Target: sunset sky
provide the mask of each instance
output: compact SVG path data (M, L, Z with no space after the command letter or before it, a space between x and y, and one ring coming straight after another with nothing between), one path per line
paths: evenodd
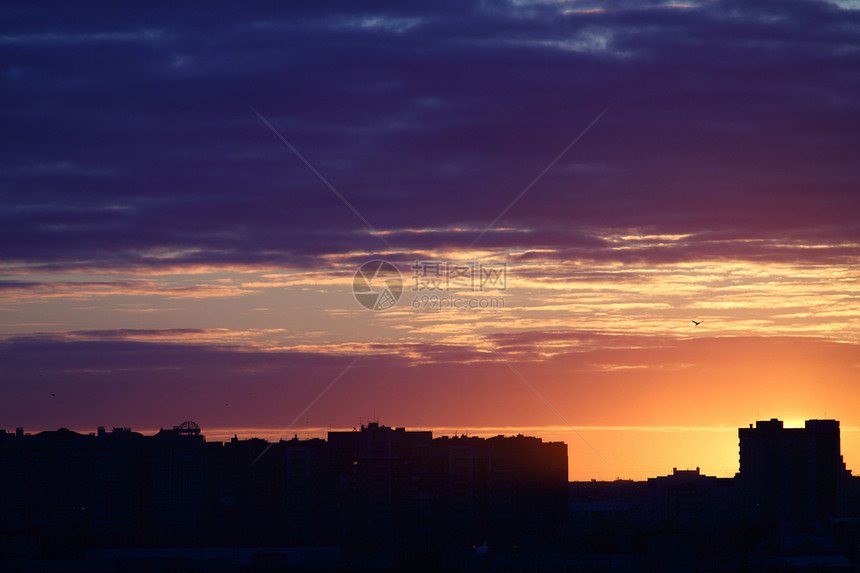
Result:
M698 466L708 475L731 476L738 470L738 427L775 416L795 426L812 417L840 419L845 462L860 474L860 2L782 0L321 2L277 3L145 4L6 2L0 12L2 147L0 177L0 428L95 430L96 426L128 426L145 433L193 419L209 438L323 436L328 429L351 429L369 421L450 435L530 434L569 444L570 479L642 479ZM403 289L397 304L385 310L366 310L353 295L357 268L372 260L389 261L401 273ZM430 269L505 270L504 280L476 286L427 282Z

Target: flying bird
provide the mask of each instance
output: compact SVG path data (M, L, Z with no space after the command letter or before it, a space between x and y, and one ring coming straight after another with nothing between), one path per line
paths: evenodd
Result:
M702 321L691 320L691 322L693 322L695 326L698 326Z

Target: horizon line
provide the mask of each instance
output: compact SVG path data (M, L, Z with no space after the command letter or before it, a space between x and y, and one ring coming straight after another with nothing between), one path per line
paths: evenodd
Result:
M376 423L383 427L396 428L403 428L407 431L430 431L442 437L454 437L460 435L471 437L481 437L503 435L523 435L527 431L562 433L570 433L570 427L563 425L517 425L499 426L420 425L414 426L393 424L389 425L379 421L370 421L354 426L311 426L291 428L285 433L298 434L321 434L331 432L351 432L367 427L369 423ZM588 431L624 431L666 433L683 432L733 432L750 426L712 425L580 425L577 429ZM199 431L202 435L215 441L236 436L240 439L265 438L267 436L283 439L284 429L277 427L232 426L218 426L207 429L201 426ZM96 425L96 429L100 427L107 429L126 428L138 433L145 434L174 429L178 425L136 429L130 426L109 425ZM54 428L39 427L29 431L24 427L25 432L31 434L47 431L55 431L62 428L84 434L93 433L91 428L81 429L81 427L58 426ZM856 432L860 430L860 426L840 426L840 431ZM787 429L800 428L804 426L783 426ZM826 418L811 418L808 420L822 420ZM247 434L247 438L238 435ZM13 434L4 428L0 429Z

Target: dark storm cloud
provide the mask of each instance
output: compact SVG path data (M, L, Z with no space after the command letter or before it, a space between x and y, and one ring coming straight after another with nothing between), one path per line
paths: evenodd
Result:
M653 3L294 3L276 7L260 3L239 11L225 3L194 10L162 2L134 7L6 4L0 33L4 127L0 223L0 259L12 265L30 264L44 269L156 267L181 264L314 266L324 254L386 248L257 118L248 106L258 109L378 230L391 230L391 245L416 252L441 246L466 246L605 107L611 110L497 225L518 230L485 234L479 246L509 249L547 248L596 259L613 258L604 236L627 229L695 235L690 242L630 257L653 261L735 256L736 244L707 238L720 234L751 242L749 258L783 260L785 243L811 241L835 245L860 240L857 152L860 135L859 13L818 1L718 1L685 8ZM844 261L853 254L847 246L828 255ZM437 231L417 235L402 230L430 228Z

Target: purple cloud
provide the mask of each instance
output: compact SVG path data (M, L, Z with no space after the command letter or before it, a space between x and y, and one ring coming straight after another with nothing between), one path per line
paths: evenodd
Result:
M604 107L611 110L499 223L503 230L487 233L480 246L502 249L583 249L594 259L608 258L604 235L626 229L759 240L857 243L858 90L857 11L815 1L700 3L688 9L659 4L615 3L601 13L569 12L567 4L387 3L295 4L275 10L261 4L239 14L213 9L205 15L156 3L126 11L47 9L21 4L9 13L3 42L3 208L0 215L0 259L11 265L29 264L48 270L75 268L110 269L204 264L312 267L325 255L386 248L248 109L253 104L378 230L440 229L439 233L390 235L393 246L416 250L466 246ZM704 247L634 255L631 260L694 260L700 256L734 256L735 244L713 242ZM760 242L753 257L783 260L782 249Z

